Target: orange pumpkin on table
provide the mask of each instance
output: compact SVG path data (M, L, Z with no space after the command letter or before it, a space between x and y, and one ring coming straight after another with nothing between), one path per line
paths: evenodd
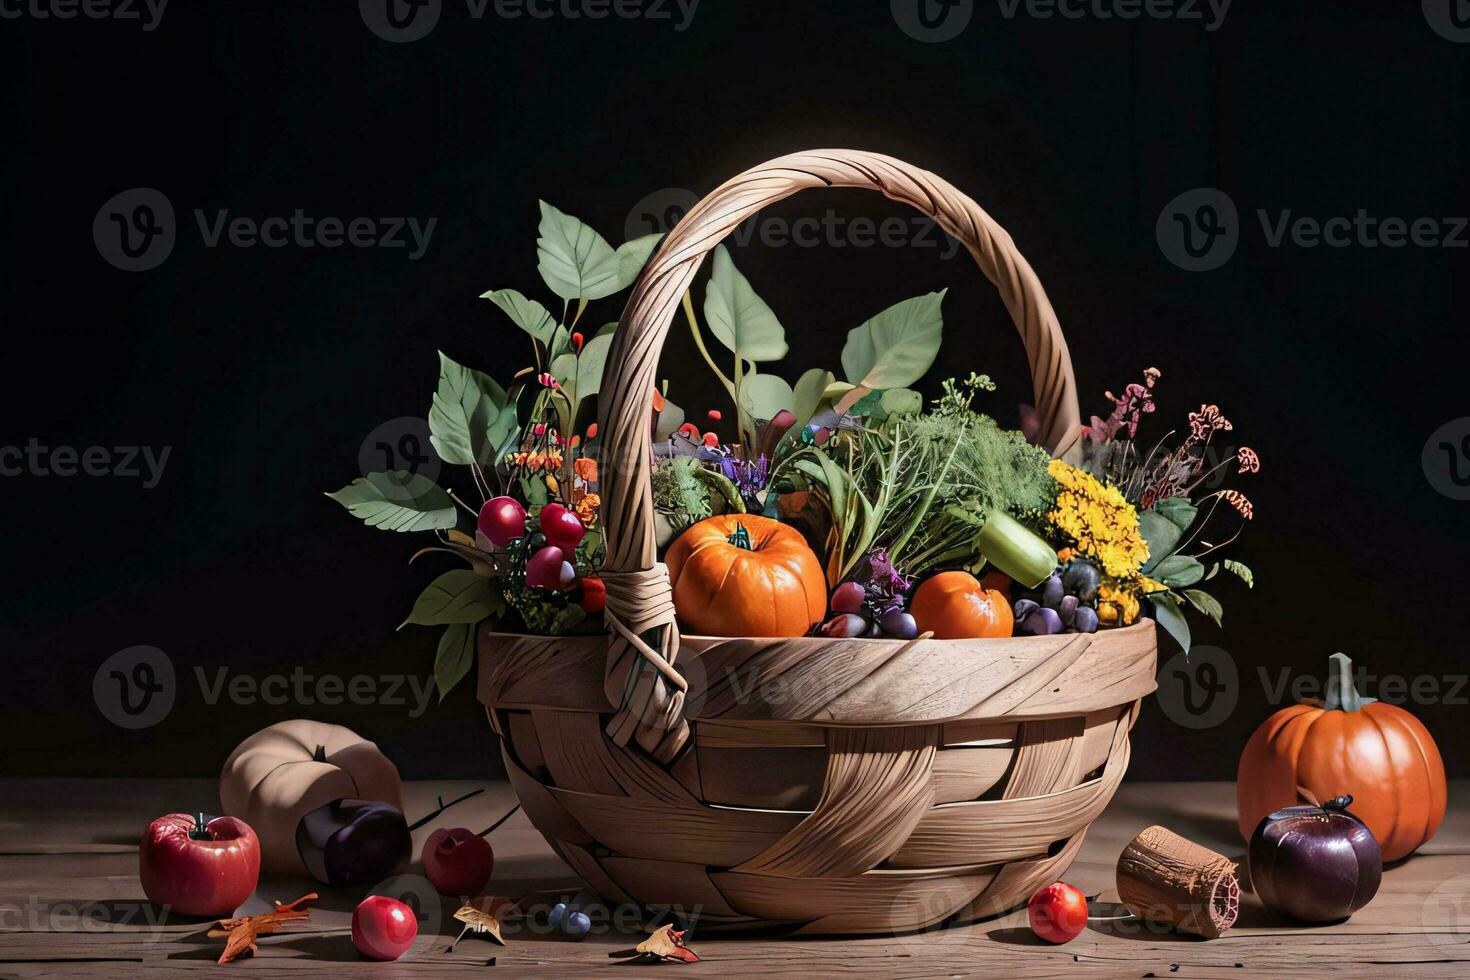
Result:
M908 611L914 616L919 632L932 632L937 639L983 638L1010 637L1013 631L1014 617L1011 604L999 590L985 588L970 572L946 570L926 580L915 590Z
M824 617L826 609L826 585L822 565L798 531L773 519L747 514L727 514L708 518L690 527L674 542L665 556L680 626L690 633L716 636L789 637L802 636Z
M1324 702L1305 702L1277 711L1253 734L1242 754L1236 783L1240 833L1248 841L1262 819L1274 811L1303 802L1302 789L1316 798L1311 803L1351 794L1354 814L1364 821L1378 841L1385 863L1405 857L1432 837L1443 820L1447 802L1446 774L1435 742L1421 722L1403 708L1361 697L1353 685L1351 660L1341 653L1331 656L1331 672Z

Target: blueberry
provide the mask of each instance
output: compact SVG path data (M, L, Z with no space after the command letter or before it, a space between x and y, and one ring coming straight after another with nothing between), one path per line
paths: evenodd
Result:
M564 930L565 934L574 939L581 939L589 934L591 926L590 918L585 913L579 912L572 912L565 918Z
M1064 569L1062 580L1068 594L1075 595L1082 604L1089 604L1095 600L1100 584L1100 574L1097 568L1087 561L1079 559L1071 562Z
M557 930L561 928L567 911L567 907L565 903L557 903L550 911L548 919L550 926L553 930Z

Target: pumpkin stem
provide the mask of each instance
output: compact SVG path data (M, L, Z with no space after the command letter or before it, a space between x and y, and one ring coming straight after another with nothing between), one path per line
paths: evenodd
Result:
M734 546L746 550L753 550L751 539L747 529L743 523L737 522L736 530L727 537L727 541Z
M315 748L312 757L312 761L317 762L326 762L326 755L324 745L318 744Z
M1356 690L1352 675L1352 660L1341 652L1331 655L1329 672L1324 699L1324 710L1360 711L1363 705L1373 702L1377 699L1361 696Z

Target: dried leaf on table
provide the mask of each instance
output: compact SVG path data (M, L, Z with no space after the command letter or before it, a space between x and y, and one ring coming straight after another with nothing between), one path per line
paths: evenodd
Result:
M652 933L649 938L641 942L633 949L621 950L609 953L609 957L625 959L627 963L650 962L682 962L691 963L701 961L696 953L687 947L684 942L685 930L675 930L671 924L665 924Z
M309 918L309 909L297 907L318 899L317 893L309 893L287 904L275 902L275 912L218 920L218 925L207 933L210 938L228 937L225 948L217 963L222 964L230 962L243 955L257 953L256 939L260 936L274 933L285 923Z
M446 951L453 951L456 945L469 934L484 935L500 945L506 945L497 915L502 913L513 905L508 900L490 896L484 896L472 900L460 908L454 915L455 919L465 924L465 928Z

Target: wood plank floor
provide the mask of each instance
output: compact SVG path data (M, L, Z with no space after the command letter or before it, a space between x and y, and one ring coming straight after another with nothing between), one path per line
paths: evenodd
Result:
M908 936L794 940L777 934L737 937L705 934L692 943L705 962L687 966L620 966L606 954L637 942L629 910L611 909L595 918L594 935L579 943L556 939L531 925L510 923L504 948L473 938L445 952L459 925L451 917L459 903L436 895L413 873L383 887L418 903L427 923L413 950L397 963L379 965L360 958L349 941L350 914L358 895L327 891L305 879L266 878L245 911L267 911L271 899L289 900L309 890L323 890L307 931L264 938L259 955L222 968L215 965L221 941L205 939L199 921L170 919L145 901L137 876L136 841L149 820L160 813L217 804L211 781L11 780L0 781L0 977L157 975L160 970L230 971L257 976L421 976L475 973L521 977L569 977L612 968L616 975L805 977L1112 976L1149 977L1470 976L1470 782L1452 785L1450 814L1438 837L1414 857L1387 871L1376 900L1346 923L1307 930L1275 920L1247 895L1238 927L1213 943L1179 937L1127 920L1093 922L1081 937L1062 947L1041 946L1030 935L1023 912L983 923ZM1067 879L1105 902L1116 899L1112 872L1122 847L1142 827L1158 822L1235 858L1242 852L1233 817L1233 786L1223 783L1125 784L1091 832ZM491 837L498 858L492 891L536 905L579 892L580 882L518 812ZM451 809L414 835L419 845L435 826L487 827L515 801L504 783L414 783L405 788L409 820L432 811L436 797L451 799L486 785L488 791Z

